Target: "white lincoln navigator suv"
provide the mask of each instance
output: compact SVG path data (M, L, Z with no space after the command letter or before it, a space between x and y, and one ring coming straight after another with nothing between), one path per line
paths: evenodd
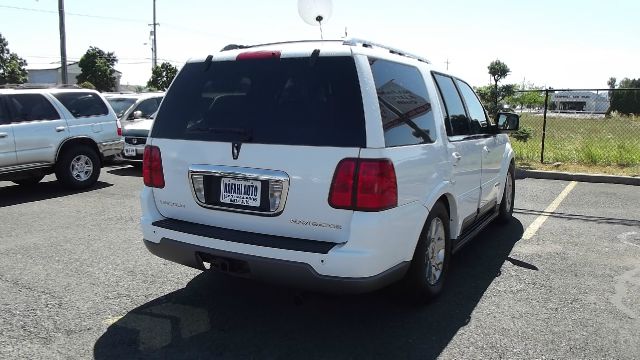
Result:
M186 63L173 82L161 106L146 145L143 164L144 188L141 195L144 243L153 254L187 266L322 291L367 292L403 279L420 299L438 295L446 279L451 255L494 219L509 220L513 211L514 189L514 154L505 131L518 129L518 115L501 112L496 121L489 119L472 88L463 80L433 69L427 60L380 44L355 39L343 41L306 41L240 47Z

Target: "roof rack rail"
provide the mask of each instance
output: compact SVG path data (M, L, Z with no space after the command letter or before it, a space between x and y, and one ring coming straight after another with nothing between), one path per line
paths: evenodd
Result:
M378 43L362 39L356 38L352 38L348 39L345 39L343 43L344 45L355 46L359 45L366 48L370 48L374 47L384 49L389 51L390 53L411 58L425 63L432 64L429 60L423 57L395 48L391 47Z
M340 42L343 40L294 40L292 41L286 41L266 43L249 45L230 44L224 47L221 51L224 51L240 49L246 49L256 47L275 45L284 44L308 43L321 42Z
M34 89L80 89L79 85L71 84L59 84L35 83L25 83L21 84L6 84L0 85L0 89L14 89L18 90L19 89L23 90Z

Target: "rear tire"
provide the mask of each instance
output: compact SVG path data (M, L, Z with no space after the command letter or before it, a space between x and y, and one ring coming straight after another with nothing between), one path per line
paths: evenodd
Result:
M67 150L59 157L55 171L58 181L66 188L77 190L81 189L85 189L94 185L97 181L100 174L101 165L100 160L96 152L91 147L80 145Z
M449 226L449 215L444 205L440 202L437 202L429 214L426 222L419 239L410 267L406 276L405 281L412 298L419 303L424 303L438 296L442 291L448 274L451 255L451 244Z
M32 176L32 177L11 181L18 185L27 187L28 186L34 186L40 182L45 176L46 175L39 175L35 176Z
M499 209L499 213L497 219L499 223L505 224L511 221L513 212L515 195L515 167L513 163L509 167L505 181L503 195Z

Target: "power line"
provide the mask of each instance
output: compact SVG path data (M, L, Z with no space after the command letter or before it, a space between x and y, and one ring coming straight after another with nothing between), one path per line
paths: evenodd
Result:
M163 22L163 27L173 28L174 29L193 33L197 33L205 35L220 37L236 41L251 42L247 39L228 35L228 34L205 31L186 27L170 23ZM135 19L96 15L67 12L65 10L65 15L80 17L95 18L95 19L112 20L126 22L133 22L141 24L146 24L146 22ZM36 12L53 14L57 14L57 11L39 9L4 5L0 5L0 8L4 8L18 10Z
M144 23L141 21L136 19L132 19L116 17L105 16L86 14L67 12L65 12L65 15L84 17L99 19L120 21L127 22L131 22ZM0 5L0 8L4 8L18 10L35 12L57 14L57 11L32 8L12 6L4 5Z

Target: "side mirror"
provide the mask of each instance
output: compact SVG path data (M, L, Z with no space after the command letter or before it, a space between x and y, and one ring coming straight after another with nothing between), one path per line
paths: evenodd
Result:
M138 110L133 112L133 119L140 119L144 116L143 115L142 111Z
M498 131L515 131L519 129L519 115L513 113L501 112L497 114Z

